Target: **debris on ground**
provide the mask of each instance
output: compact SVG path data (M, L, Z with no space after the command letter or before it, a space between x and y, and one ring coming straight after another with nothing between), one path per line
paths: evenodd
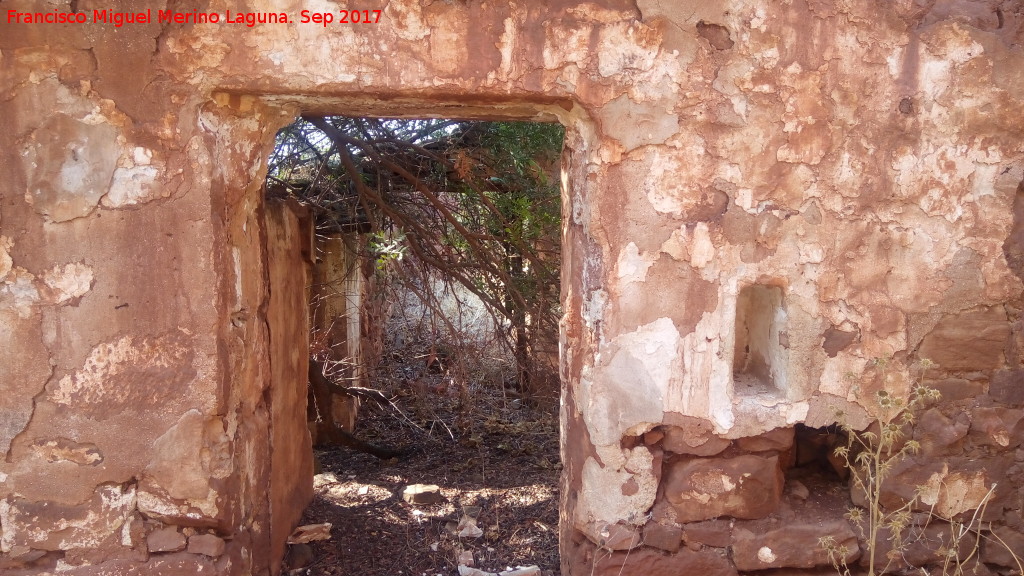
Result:
M315 498L302 519L306 524L332 523L331 540L311 542L313 558L303 574L310 576L396 576L454 576L462 570L476 570L485 575L526 576L532 575L555 576L559 575L558 524L560 464L557 399L537 404L500 384L457 383L449 373L423 375L404 365L379 367L375 382L402 412L368 403L361 409L354 433L374 444L397 447L404 455L386 461L343 447L320 447L315 451L323 471L314 480ZM405 353L399 356L413 359L417 354Z
M300 526L296 528L287 540L287 544L305 544L310 542L330 539L331 535L330 532L332 527L332 523L319 523Z

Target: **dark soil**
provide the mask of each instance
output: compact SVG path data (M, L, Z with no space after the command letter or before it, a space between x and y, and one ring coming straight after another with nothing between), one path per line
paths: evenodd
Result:
M316 454L321 468L315 479L315 499L304 515L303 524L332 523L331 538L304 546L291 546L285 568L293 574L383 576L405 575L428 576L458 574L459 557L470 551L476 568L494 573L515 566L537 565L548 575L559 575L558 532L558 480L560 472L557 405L537 409L498 387L461 386L448 374L421 375L415 378L394 378L387 393L395 396L394 406L380 406L364 400L354 434L374 444L409 451L402 457L386 461L346 448L317 447ZM433 505L412 505L402 500L402 489L411 484L436 484L445 500ZM458 535L468 511L484 534L476 537Z

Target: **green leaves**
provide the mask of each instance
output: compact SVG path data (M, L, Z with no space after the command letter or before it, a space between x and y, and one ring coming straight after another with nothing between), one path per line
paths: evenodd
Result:
M427 276L456 282L476 294L499 323L512 327L505 336L521 363L530 363L535 337L557 340L559 310L561 201L558 173L564 129L558 124L469 122L450 120L406 120L333 117L303 117L278 134L277 146L269 161L268 183L282 184L293 195L313 208L320 233L371 232L363 258L371 259L379 271L394 282L422 286ZM428 291L418 290L422 298L432 298Z

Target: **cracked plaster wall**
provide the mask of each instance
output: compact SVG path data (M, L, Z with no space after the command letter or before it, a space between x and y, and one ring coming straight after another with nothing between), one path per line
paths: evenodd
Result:
M902 368L881 375L868 361L889 355L911 364L926 353L940 365L927 376L948 398L928 421L959 432L934 446L929 466L907 466L905 484L946 479L968 492L1023 473L1015 457L1022 411L1020 296L1024 184L1022 8L1014 1L877 2L846 0L676 2L638 1L523 3L393 1L382 3L382 24L371 26L80 26L0 24L0 349L0 568L30 572L267 574L271 567L271 423L266 238L259 187L273 134L298 112L560 120L568 126L564 167L563 474L563 574L645 573L787 566L784 554L740 554L771 546L772 530L752 524L724 537L705 517L759 518L778 509L793 424L831 424L837 405L854 424L866 424L873 389L909 386ZM786 317L785 391L745 395L732 386L737 294L751 283L782 288ZM214 535L228 542L219 555L149 552L145 535L168 526L190 537ZM225 2L201 2L210 11L334 9L334 2ZM990 511L1019 534L1022 496L1004 487ZM50 10L43 2L14 2L10 7ZM700 502L697 514L678 512L685 502Z

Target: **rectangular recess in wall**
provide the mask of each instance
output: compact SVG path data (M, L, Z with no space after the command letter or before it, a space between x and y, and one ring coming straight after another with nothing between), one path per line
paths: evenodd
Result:
M788 336L787 331L787 315L784 304L783 289L777 286L751 285L741 289L737 299L735 325L735 345L733 359L733 374L734 392L737 396L766 394L787 397Z

